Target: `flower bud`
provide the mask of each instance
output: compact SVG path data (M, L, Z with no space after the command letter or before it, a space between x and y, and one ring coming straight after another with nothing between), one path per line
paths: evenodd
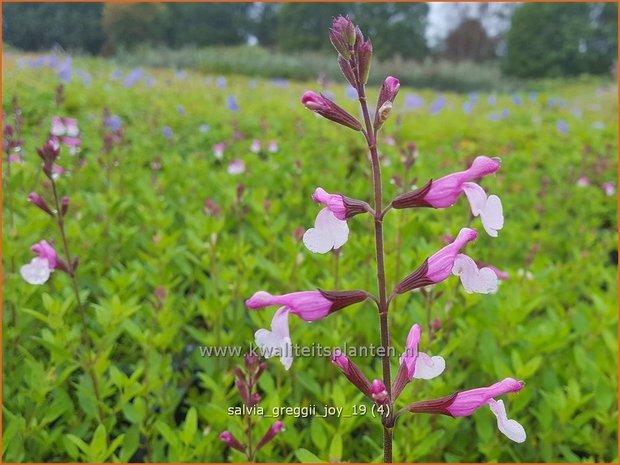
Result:
M329 31L330 40L333 46L342 57L347 60L351 58L351 52L356 40L356 32L355 27L348 16L339 16L333 20L332 27Z
M225 431L221 433L220 432L219 439L230 447L231 447L241 452L245 452L245 448L230 432L226 431Z
M308 91L303 94L301 101L305 107L317 113L325 118L350 128L359 132L362 128L360 122L345 110L324 96L311 91Z
M33 203L35 205L43 211L53 217L55 215L54 214L49 207L46 201L40 196L36 193L33 192L29 194L27 198L29 202Z
M369 74L373 51L371 40L364 41L364 39L360 29L357 26L356 31L355 53L356 53L358 71L360 83L364 84L367 82Z
M334 351L331 356L331 362L340 368L347 379L369 398L373 399L370 383L361 371L347 356L343 354L341 350L337 348Z
M63 196L61 200L61 216L65 216L68 210L69 206L69 197L67 196Z
M386 101L377 111L375 115L375 123L374 125L376 129L380 129L384 123L389 117L391 113L392 109L392 104L390 101Z
M380 379L375 379L371 384L371 397L375 400L377 404L382 405L387 403L389 399L387 391L384 383Z
M337 60L342 73L349 83L350 83L355 89L357 85L355 75L350 63L341 56L339 56Z
M278 420L273 424L257 444L256 450L262 449L261 448L270 441L279 433L284 430L284 423Z

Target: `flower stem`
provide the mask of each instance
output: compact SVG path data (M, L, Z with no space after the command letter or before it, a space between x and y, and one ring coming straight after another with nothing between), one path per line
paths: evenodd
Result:
M393 404L391 392L391 376L389 354L390 340L388 318L388 304L386 296L386 288L383 235L383 221L382 188L380 164L377 148L377 134L372 125L367 104L364 85L359 82L358 89L358 94L366 129L365 134L371 157L374 193L375 227L375 242L377 269L377 275L379 299L378 305L379 309L381 345L383 353L382 359L383 379L389 400L386 409L383 414L382 420L384 428L384 463L392 463L392 448Z
M81 336L82 342L86 347L92 350L94 349L93 343L88 334L88 329L84 314L84 310L79 292L75 268L73 258L70 252L64 226L64 217L62 213L62 209L57 190L55 181L51 179L52 188L56 212L57 223L62 241L72 286L74 292L82 326ZM89 359L86 363L85 370L90 376L97 405L99 420L103 421L103 412L101 406L98 383L94 367L95 360L89 356Z

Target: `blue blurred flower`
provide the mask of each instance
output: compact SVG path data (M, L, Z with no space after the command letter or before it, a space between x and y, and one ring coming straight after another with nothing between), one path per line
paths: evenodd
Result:
M167 126L165 126L162 131L163 136L168 139L172 138L173 134L173 132L171 128Z
M414 110L416 109L423 108L425 104L424 105L424 100L419 96L418 95L413 93L414 94L407 94L405 98L405 108Z
M351 99L355 100L358 98L358 94L356 89L352 86L349 84L347 87L346 92L346 96Z
M224 77L218 77L217 81L216 79L216 84L218 88L226 88L227 84L226 78Z
M237 101L235 97L233 96L228 96L226 100L227 104L227 108L231 111L235 111L233 112L239 111L239 106Z
M429 108L430 113L432 114L436 114L440 112L445 106L446 102L445 97L441 95L435 99L431 104Z
M140 68L136 68L129 72L126 77L124 81L124 86L128 88L133 86L134 85L140 80L142 79L144 75L144 71Z
M104 126L112 131L118 131L122 126L122 119L117 115L111 115L108 117L104 118Z
M568 124L565 120L561 119L557 121L556 126L557 131L562 134L566 134L569 132L569 128Z
M209 132L211 128L210 127L208 124L203 124L199 126L199 131L203 133Z

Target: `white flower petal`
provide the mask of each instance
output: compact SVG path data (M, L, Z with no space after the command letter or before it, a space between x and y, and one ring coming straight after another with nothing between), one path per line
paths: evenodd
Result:
M36 257L28 264L21 267L20 272L24 280L30 284L37 285L43 284L49 279L50 275L53 270L50 268L48 260L44 258Z
M470 182L466 182L462 184L462 188L470 204L472 215L477 216L484 210L487 199L486 193L482 187L475 183Z
M276 356L280 357L281 362L287 371L293 362L292 345L289 335L288 317L289 311L286 307L281 307L275 314L271 324L272 331L265 329L260 329L255 332L255 342L261 353L266 358L270 358Z
M324 254L328 252L333 248L340 248L348 240L349 230L347 222L339 219L327 208L323 208L316 217L314 228L307 229L303 237L304 244L311 252Z
M508 420L505 408L502 400L496 401L492 398L488 403L493 414L497 417L497 425L499 430L510 439L515 442L522 443L526 440L526 433L522 425L515 420L509 419Z
M445 369L445 360L440 356L432 356L432 357L425 353L419 351L416 361L415 371L413 378L420 379L425 379L427 380L432 379L442 374Z
M492 237L497 237L497 230L501 230L504 224L503 209L501 201L497 195L490 195L487 200L484 209L481 213L481 218L485 231Z
M464 288L469 293L479 293L484 294L493 293L497 291L499 281L497 276L491 268L485 267L479 270L473 259L466 255L462 254L458 254L454 262L452 273L460 278Z

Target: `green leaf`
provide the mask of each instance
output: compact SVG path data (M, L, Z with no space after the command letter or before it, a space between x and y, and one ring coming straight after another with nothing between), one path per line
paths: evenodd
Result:
M188 410L181 434L182 441L186 444L191 444L196 433L197 429L197 413L196 408L192 407Z
M295 454L300 462L303 463L326 463L320 459L315 455L311 452L306 449L302 448L301 448L297 450L296 449Z

